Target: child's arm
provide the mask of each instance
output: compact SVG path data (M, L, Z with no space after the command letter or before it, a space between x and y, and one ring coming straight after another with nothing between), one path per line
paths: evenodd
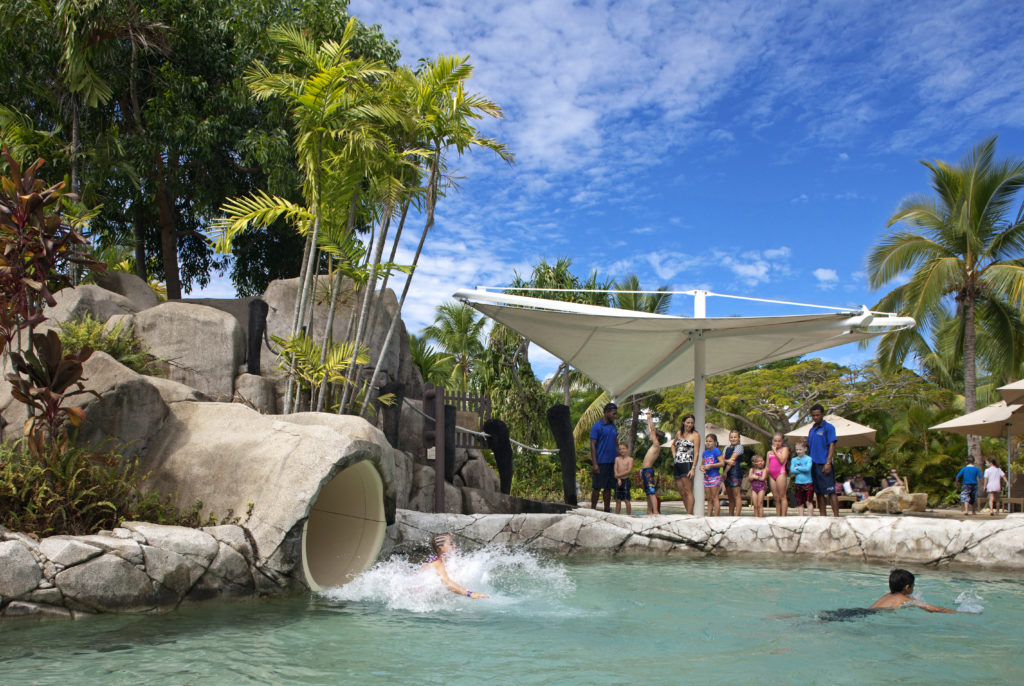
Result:
M930 605L916 600L911 600L910 604L930 612L937 613L959 613L959 611L937 606Z

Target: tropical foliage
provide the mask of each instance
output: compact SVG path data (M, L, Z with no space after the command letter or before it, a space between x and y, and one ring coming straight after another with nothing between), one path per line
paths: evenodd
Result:
M962 370L950 370L962 380L966 411L977 410L979 369L999 381L1020 376L1024 359L1024 324L1020 308L1024 303L1024 206L1018 207L1024 179L1024 160L996 160L994 137L977 144L957 166L940 161L922 162L931 174L934 197L908 197L890 219L888 226L905 225L911 228L892 229L871 252L868 258L869 282L877 289L908 272L909 280L886 294L875 307L912 316L919 322L919 328L884 336L877 357L888 370L915 356L930 366L954 353L962 353ZM971 453L980 460L977 440L972 440Z
M120 363L141 374L159 375L161 371L156 359L141 339L136 336L132 328L125 325L123 319L108 327L87 312L81 319L58 323L60 339L66 351L73 354L87 348L108 354Z

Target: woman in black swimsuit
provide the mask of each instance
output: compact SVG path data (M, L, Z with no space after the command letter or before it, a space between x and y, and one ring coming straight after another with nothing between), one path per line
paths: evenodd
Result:
M694 499L693 490L695 447L701 445L701 436L695 429L695 419L693 414L686 414L683 418L681 427L675 437L673 448L673 474L677 489L682 497L687 514L693 514Z

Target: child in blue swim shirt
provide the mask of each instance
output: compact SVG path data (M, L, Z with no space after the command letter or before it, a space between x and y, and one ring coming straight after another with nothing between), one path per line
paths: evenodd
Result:
M700 468L704 475L705 498L707 505L707 516L718 516L720 508L721 470L725 463L721 452L718 447L717 435L709 433L705 440L705 448L703 452Z

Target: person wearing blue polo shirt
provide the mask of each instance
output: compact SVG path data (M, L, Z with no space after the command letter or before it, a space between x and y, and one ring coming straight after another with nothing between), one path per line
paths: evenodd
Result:
M826 495L829 499L834 516L839 518L838 496L836 492L833 464L837 438L834 426L824 420L824 408L818 403L809 408L813 423L808 436L808 451L812 461L812 480L821 516L826 516Z
M955 478L955 483L959 484L962 480L962 486L960 494L960 499L964 509L963 514L967 516L969 505L971 509L971 514L977 514L977 500L978 482L982 472L974 465L975 459L973 456L968 456L967 463L957 474Z
M617 406L613 403L609 403L604 406L604 416L592 426L590 433L590 453L593 466L593 481L591 499L592 509L596 509L599 491L603 491L604 510L609 513L611 490L615 484L614 469L614 463L618 453L617 442L617 429L615 425L617 414Z

